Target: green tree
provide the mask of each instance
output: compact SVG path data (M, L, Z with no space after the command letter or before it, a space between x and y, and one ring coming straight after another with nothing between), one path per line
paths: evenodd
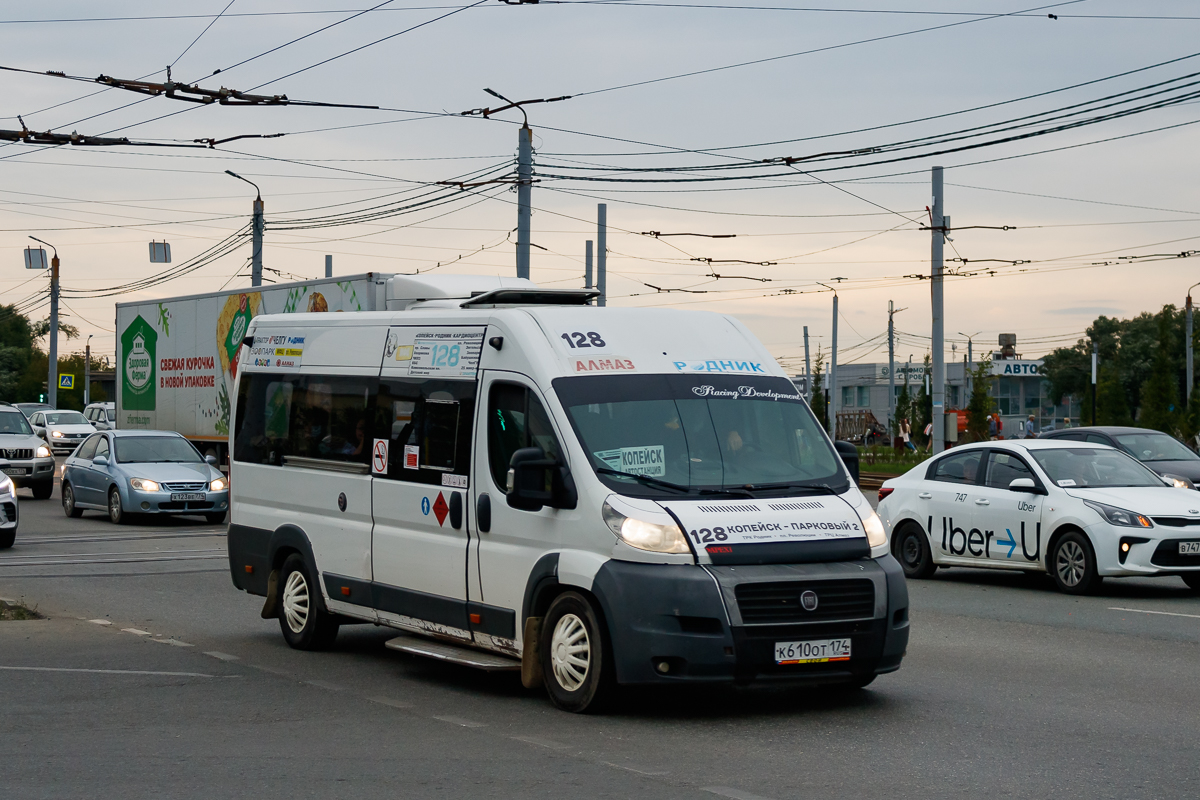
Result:
M974 368L968 371L971 378L972 388L967 408L967 442L988 440L989 433L988 415L992 412L993 402L988 392L989 385L991 378L991 358L982 358Z
M1177 358L1173 358L1176 345L1172 323L1173 307L1167 305L1157 317L1158 338L1153 354L1151 371L1140 387L1141 398L1138 419L1140 425L1173 434L1178 428L1180 420L1179 397L1179 377L1176 365Z
M827 429L827 404L822 387L822 382L825 371L824 357L820 345L818 345L810 386L812 399L811 407L821 426Z
M1133 421L1130 413L1127 394L1116 365L1106 363L1100 365L1098 372L1096 407L1096 420L1098 425L1132 425Z

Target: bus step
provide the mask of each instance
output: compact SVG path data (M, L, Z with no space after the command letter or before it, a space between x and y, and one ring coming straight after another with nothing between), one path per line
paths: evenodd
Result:
M487 671L521 671L521 662L516 659L443 642L424 639L415 636L401 635L386 642L385 646L390 649Z

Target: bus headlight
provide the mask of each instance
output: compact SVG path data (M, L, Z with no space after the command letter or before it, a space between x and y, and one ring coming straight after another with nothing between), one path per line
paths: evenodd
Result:
M690 554L690 549L683 533L676 524L664 525L629 517L616 510L606 501L602 508L603 519L612 531L625 543L638 549L659 553Z
M867 536L869 547L875 547L882 546L887 544L887 540L886 531L880 518L874 510L871 510L868 516L863 518L863 526Z

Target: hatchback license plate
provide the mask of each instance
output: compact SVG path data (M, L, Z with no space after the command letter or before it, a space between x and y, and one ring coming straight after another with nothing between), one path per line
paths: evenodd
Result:
M1184 541L1178 543L1178 551L1180 555L1200 555L1200 541Z
M171 498L172 501L204 501L206 498L205 494L201 493L172 493Z
M23 476L27 474L26 469L22 468L7 468L2 470L4 474L11 476Z
M775 647L775 659L777 664L799 664L841 661L849 661L851 654L851 641L848 637L838 639L786 642L776 642Z

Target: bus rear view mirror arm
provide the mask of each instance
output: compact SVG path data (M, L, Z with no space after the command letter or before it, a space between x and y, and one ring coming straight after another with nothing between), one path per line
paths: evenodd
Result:
M573 480L567 467L548 455L538 447L521 448L513 453L507 476L507 502L510 507L528 511L537 511L545 506L568 509L577 507L577 494Z

